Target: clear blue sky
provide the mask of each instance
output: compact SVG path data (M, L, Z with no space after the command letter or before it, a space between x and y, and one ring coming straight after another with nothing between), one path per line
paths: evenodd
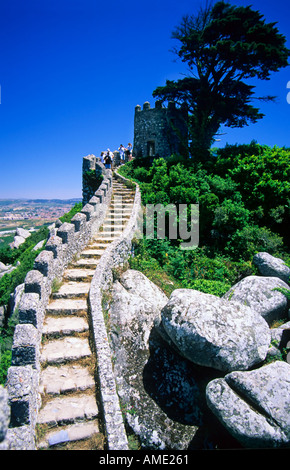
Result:
M170 34L185 14L195 13L201 4L201 0L127 0L121 1L75 0L1 0L0 11L0 77L1 93L0 116L0 198L68 198L81 197L81 179L82 157L91 153L99 156L101 151L109 148L114 151L122 143L126 146L133 139L134 107L148 100L153 105L152 91L167 80L180 78L185 68L170 51L174 44ZM227 129L220 144L231 143L248 143L253 139L268 145L290 146L290 104L286 102L287 84L290 79L290 66L273 75L270 81L260 83L256 93L277 95L277 104L263 104L261 109L267 116L259 123L243 129ZM264 15L267 22L277 21L279 30L287 37L287 45L290 49L289 6L285 0L256 0L250 1L239 0L230 2L236 5L250 5Z

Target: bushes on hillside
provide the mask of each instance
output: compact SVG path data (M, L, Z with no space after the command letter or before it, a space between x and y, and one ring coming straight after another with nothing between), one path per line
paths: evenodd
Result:
M154 161L151 167L142 166L144 159L133 160L121 168L123 175L134 179L140 184L143 204L199 204L200 212L200 244L213 248L215 252L231 254L235 259L249 259L260 247L272 254L282 249L282 245L286 243L290 221L290 150L263 146L252 142L249 146L227 146L223 149L218 150L212 160L204 165L187 162L172 158L167 160L161 158Z
M156 159L150 167L146 159L136 159L121 167L120 171L124 176L139 182L143 204L199 204L200 217L199 226L200 243L198 249L185 252L177 248L177 240L141 240L136 248L134 264L140 268L151 259L157 260L159 266L176 279L180 281L184 287L191 287L211 293L221 294L241 278L254 272L251 262L253 255L260 250L283 258L289 247L290 201L290 149L264 146L253 142L249 145L229 146L215 151L215 156L205 164L197 163L174 156L168 159Z

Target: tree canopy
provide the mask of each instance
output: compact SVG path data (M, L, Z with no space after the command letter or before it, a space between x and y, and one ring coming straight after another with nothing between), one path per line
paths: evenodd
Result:
M187 64L189 72L185 77L176 81L167 80L165 86L159 86L153 92L153 96L163 101L173 101L179 104L186 103L189 111L189 134L191 155L202 160L207 158L209 150L219 129L222 124L228 127L242 127L256 122L264 116L259 109L252 104L255 86L246 82L246 80L256 78L263 80L269 80L271 72L275 72L288 65L290 50L285 47L286 39L278 30L275 23L266 23L261 13L253 10L249 7L236 7L222 1L212 6L201 8L196 15L185 16L172 34L173 38L179 41L179 46L174 51L182 61ZM272 96L258 97L259 100L274 100Z

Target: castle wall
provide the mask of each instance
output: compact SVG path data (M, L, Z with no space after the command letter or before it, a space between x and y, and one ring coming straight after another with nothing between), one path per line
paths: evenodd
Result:
M155 102L155 108L151 108L149 102L144 102L143 111L139 105L135 107L134 124L134 135L133 156L137 158L151 156L168 157L173 154L187 154L188 149L187 109L184 107L176 108L175 103L170 102L167 108L162 107L161 101Z
M103 182L88 203L72 218L71 223L56 224L55 233L50 236L43 251L39 254L35 260L33 269L27 273L24 283L24 292L19 304L19 322L15 329L12 348L12 364L8 371L6 387L8 394L8 402L10 409L10 426L6 433L5 439L0 444L1 450L35 450L35 429L38 411L41 404L40 396L38 392L40 376L40 351L44 319L52 289L53 279L61 279L64 271L73 259L88 243L92 236L102 224L111 200L112 188L112 175L111 170L105 170ZM95 156L87 156L85 164L94 165Z

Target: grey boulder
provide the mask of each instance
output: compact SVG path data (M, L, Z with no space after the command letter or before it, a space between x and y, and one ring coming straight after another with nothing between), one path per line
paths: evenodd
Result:
M285 282L289 284L290 268L286 265L284 261L265 252L261 252L256 254L253 258L253 262L258 269L260 274L264 276L277 277L281 279Z
M243 372L235 371L222 378L215 379L208 384L206 390L206 398L209 408L235 439L239 441L244 448L276 448L289 446L290 440L290 365L282 361L277 361L252 371Z
M212 295L189 289L177 289L172 293L168 302L161 312L162 326L170 341L174 343L181 355L196 364L228 372L236 370L246 370L258 363L262 362L266 357L271 338L269 326L263 318L249 307L238 302L230 301Z
M222 298L232 301L237 301L248 306L257 312L270 324L273 320L287 318L288 314L288 302L286 296L275 289L280 288L284 288L288 289L288 285L279 278L274 277L248 276L240 281L229 289L229 291Z
M118 393L126 418L127 423L139 439L142 446L147 449L187 449L196 431L201 419L201 413L198 400L199 392L196 382L192 374L191 365L183 358L172 353L172 351L156 332L155 324L160 322L160 311L168 301L166 295L143 274L134 270L128 270L120 276L118 280L113 283L109 305L109 317L110 341L114 354L114 370Z
M19 236L23 237L24 239L28 238L31 234L29 230L24 229L20 227L19 226L16 230L16 235Z

